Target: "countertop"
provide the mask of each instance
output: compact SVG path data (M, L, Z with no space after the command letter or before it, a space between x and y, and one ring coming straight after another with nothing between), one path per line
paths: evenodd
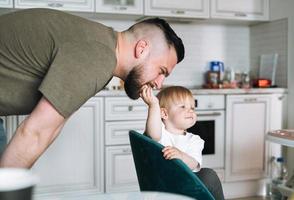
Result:
M189 88L194 95L219 95L224 94L222 95L231 94L229 95L236 94L274 94L272 93L282 94L287 93L287 89L285 88L260 88L240 89L203 89L193 88ZM98 93L94 96L126 96L126 94L124 90L103 90Z
M193 199L187 196L186 196L175 194L160 192L125 192L123 193L114 193L86 195L68 195L57 197L48 197L48 200L193 200ZM47 198L35 196L33 199L36 200L47 200Z

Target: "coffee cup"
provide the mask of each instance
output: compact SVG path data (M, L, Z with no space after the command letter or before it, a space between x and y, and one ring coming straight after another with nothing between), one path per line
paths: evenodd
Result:
M27 169L17 168L0 168L0 199L3 200L32 200L34 186L38 183L38 179L31 171Z

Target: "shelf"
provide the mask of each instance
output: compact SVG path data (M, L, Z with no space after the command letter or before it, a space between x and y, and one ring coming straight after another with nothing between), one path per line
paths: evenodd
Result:
M273 131L269 132L266 136L266 140L276 143L286 146L290 147L294 147L294 136L293 138L294 133L293 130L276 130L278 131Z
M272 185L272 187L278 189L280 193L284 196L289 197L294 194L294 189L292 188L290 188L284 185Z

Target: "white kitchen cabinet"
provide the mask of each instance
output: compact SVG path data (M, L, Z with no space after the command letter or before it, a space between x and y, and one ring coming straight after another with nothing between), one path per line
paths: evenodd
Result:
M149 16L162 16L167 17L188 18L208 18L209 16L209 1L207 0L187 0L183 1L173 0L145 0L145 2L144 15Z
M130 99L127 97L106 97L105 100L105 119L108 120L140 120L147 119L147 116L148 108L141 98L135 101Z
M0 0L0 8L13 8L13 0Z
M252 20L265 21L269 20L269 0L211 0L211 18L226 19L248 20Z
M40 182L37 186L36 191L36 195L51 195L65 193L71 193L75 194L84 193L104 193L104 166L103 129L103 98L99 97L94 97L89 100L75 113L69 118L58 137L46 151L38 160L35 164L32 169L40 178ZM19 116L19 124L24 118L24 116Z
M112 146L106 147L106 161L105 165L106 175L106 192L112 192L133 191L139 191L139 186L136 173L135 166L132 155L131 148L129 145L125 145L121 146Z
M86 12L94 12L95 9L94 4L94 0L59 0L61 1L53 0L15 0L15 8L49 8L59 10L69 11Z
M129 137L129 133L130 129L134 130L138 132L143 133L145 129L146 120L140 120L138 121L115 121L105 122L105 144L108 145L115 145L126 144L130 144Z
M143 15L143 1L141 0L96 0L96 12L99 13L121 14L141 15Z
M139 190L138 182L129 140L129 130L135 130L142 133L144 132L148 109L146 105L141 99L134 101L126 97L105 97L105 156L106 164L105 162L106 181L106 192L116 192L135 191Z
M265 177L268 172L268 162L270 154L270 148L269 144L265 142L265 136L269 130L282 128L281 127L282 107L280 95L262 94L264 95L227 95L226 115L226 158L225 181L235 181L242 180L259 179Z

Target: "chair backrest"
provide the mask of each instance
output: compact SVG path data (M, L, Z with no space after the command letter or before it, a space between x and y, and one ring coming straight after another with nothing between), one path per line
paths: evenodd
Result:
M192 197L199 200L214 200L214 198L205 186L201 181L188 167L188 166L178 159L166 160L163 156L162 152L163 146L157 142L141 134L131 130L129 134L131 146L140 188L141 191L156 191L173 193L185 195Z

